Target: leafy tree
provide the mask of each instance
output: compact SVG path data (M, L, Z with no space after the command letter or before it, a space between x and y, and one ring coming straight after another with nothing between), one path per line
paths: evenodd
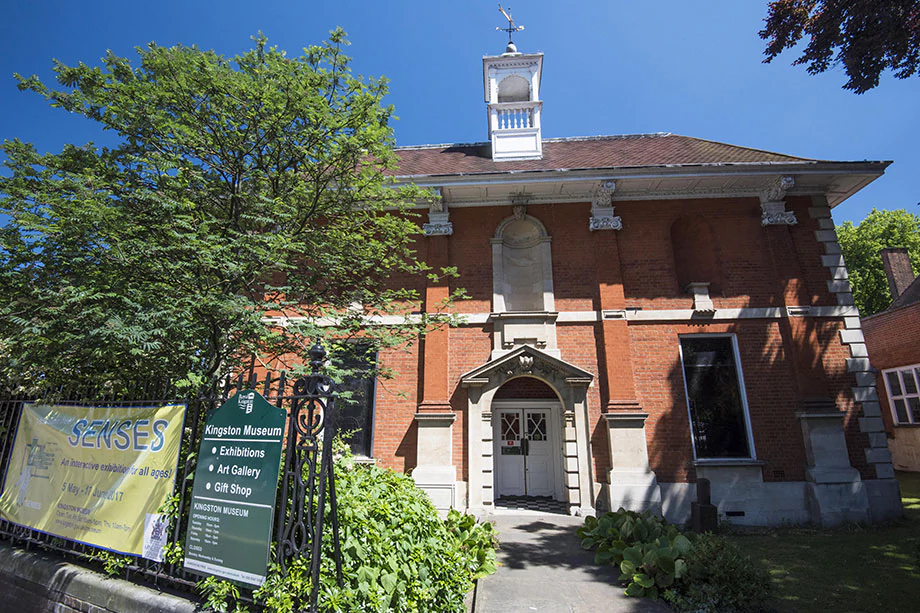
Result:
M849 80L843 87L860 94L877 86L881 72L887 69L893 70L897 78L904 79L916 74L920 63L920 0L775 0L769 3L769 10L764 29L759 32L760 37L768 41L764 61L769 63L783 51L796 45L805 37L809 43L793 65L806 65L810 74L822 73L835 64L842 64Z
M886 309L890 305L891 299L887 279L879 251L887 247L907 247L914 273L920 272L920 216L901 210L890 211L873 209L858 226L848 221L837 227L837 233L849 274L855 301L862 315L870 315Z
M360 335L384 346L409 341L431 321L368 328L366 317L417 311L418 273L428 270L413 252L414 224L406 205L429 196L416 188L394 188L384 173L394 166L392 108L381 105L387 81L355 77L350 71L344 32L335 30L329 40L292 58L257 36L254 49L230 59L191 46L137 48L138 64L108 52L99 67L54 65L58 89L49 88L36 77L17 76L20 89L39 93L54 106L90 119L121 137L113 148L68 145L59 153L41 154L31 145L15 140L2 143L8 171L0 180L0 212L10 217L0 234L0 379L25 381L37 387L79 382L117 387L140 376L170 377L192 387L207 386L256 359L266 363L305 353L305 339L321 334L341 340Z

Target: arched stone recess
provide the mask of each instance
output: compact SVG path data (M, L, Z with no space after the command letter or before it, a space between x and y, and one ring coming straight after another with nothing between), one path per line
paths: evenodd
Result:
M527 79L519 75L510 75L503 78L498 85L498 103L521 102L526 102L531 100L531 89L530 84Z
M560 441L563 482L562 496L568 504L571 513L580 515L593 513L594 479L591 473L591 451L587 407L587 390L594 378L592 374L533 347L524 345L517 348L463 375L460 382L468 391L468 434L467 447L469 458L468 508L475 513L490 512L494 507L494 418L493 409L496 392L508 381L520 377L531 377L541 380L554 390L561 406Z
M492 358L496 358L521 345L533 346L555 357L560 357L556 341L555 321L558 315L555 310L552 270L551 239L542 223L534 217L526 214L526 205L516 203L513 215L500 223L492 240L493 278L493 305L492 320L495 330Z

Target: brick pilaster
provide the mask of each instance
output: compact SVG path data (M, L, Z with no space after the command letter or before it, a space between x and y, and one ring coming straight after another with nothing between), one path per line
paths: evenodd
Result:
M600 380L603 407L605 412L621 410L636 410L638 406L632 368L630 341L627 321L625 317L625 299L617 234L617 231L601 231L593 233L593 249L598 286L598 301L601 314L602 358L603 362Z
M441 413L451 411L448 383L448 367L450 355L450 337L447 325L426 333L421 344L421 379L420 402L418 409L420 413ZM431 236L426 239L427 245L427 263L437 272L449 263L449 236ZM436 313L443 302L449 297L450 289L447 281L435 282L428 280L425 290L424 309L426 313Z

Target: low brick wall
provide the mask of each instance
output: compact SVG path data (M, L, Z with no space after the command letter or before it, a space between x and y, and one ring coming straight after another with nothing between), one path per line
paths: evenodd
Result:
M11 606L19 613L191 613L201 610L197 604L189 600L120 579L110 578L93 571L65 562L50 554L19 549L0 543L0 610Z

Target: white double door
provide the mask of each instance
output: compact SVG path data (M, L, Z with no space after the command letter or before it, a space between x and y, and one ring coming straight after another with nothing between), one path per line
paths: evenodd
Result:
M495 411L495 446L496 496L554 496L556 483L555 468L555 432L551 420L553 413L549 408L500 408Z

